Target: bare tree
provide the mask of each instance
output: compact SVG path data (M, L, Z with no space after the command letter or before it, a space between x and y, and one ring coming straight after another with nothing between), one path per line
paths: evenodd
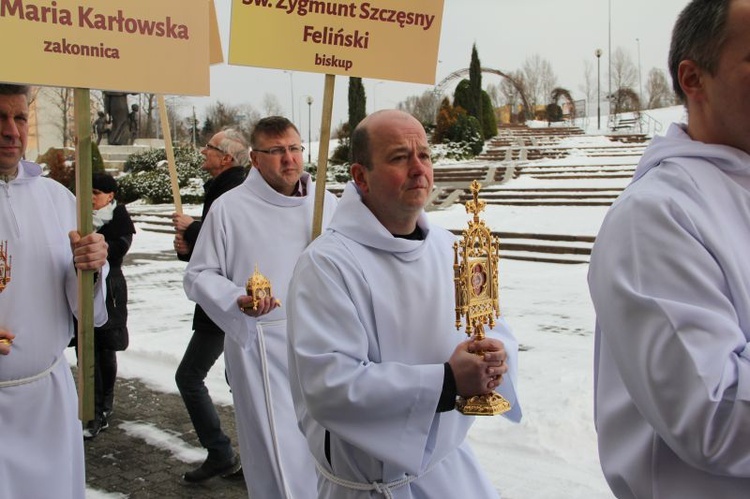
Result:
M675 102L675 95L669 84L664 71L657 68L652 68L649 72L648 79L646 85L646 90L648 94L648 101L647 108L652 109L670 106Z
M523 103L519 90L510 79L504 78L500 84L500 91L504 99L505 103L509 106L509 110L511 115L511 122L513 122L513 115L516 114L518 104ZM517 72L512 72L507 76L513 78L523 92L527 95L528 91L526 87L525 74L521 71L515 71Z
M633 89L638 81L638 74L637 67L633 61L629 53L625 51L622 47L617 47L614 52L612 59L612 73L611 78L613 86L612 91L613 93L620 89Z
M501 88L501 84L500 83L496 84L488 84L486 91L490 98L494 108L498 108L505 105L505 100Z
M255 125L261 118L260 112L253 107L251 103L242 103L235 106L236 112L236 127L249 139L250 134Z
M262 105L265 116L283 115L282 107L280 104L278 99L275 94L266 93L263 98L263 102Z
M587 107L589 109L596 109L597 99L598 99L596 82L593 75L593 63L587 59L584 62L584 77L583 84L579 85L579 89L583 92L586 97Z
M173 143L178 144L192 141L190 126L184 119L183 109L186 103L184 98L180 96L171 96L165 99L165 102L170 133ZM145 96L154 94L141 94Z
M45 96L59 112L58 120L54 124L60 134L59 136L64 147L68 147L73 144L73 140L75 124L74 117L74 92L72 88L64 87L42 87L41 91Z
M138 96L140 112L138 116L139 122L138 130L142 131L140 135L143 137L157 137L155 116L157 113L157 98L156 94L150 93L145 93ZM145 121L145 127L142 122Z
M557 85L557 78L549 61L543 58L538 54L534 54L526 59L522 66L522 71L524 76L526 89L525 93L530 105L535 106L548 103L552 91Z
M209 135L201 138L202 141L207 141L211 138L210 136L222 129L229 127L235 128L242 132L248 139L254 125L260 120L261 116L259 112L249 103L245 103L234 105L219 101L206 108L206 120L211 123L212 129L208 131ZM275 105L279 106L277 100Z
M439 97L432 91L428 90L419 96L409 96L406 100L398 103L397 108L409 113L423 124L428 125L435 124L438 109L440 104Z

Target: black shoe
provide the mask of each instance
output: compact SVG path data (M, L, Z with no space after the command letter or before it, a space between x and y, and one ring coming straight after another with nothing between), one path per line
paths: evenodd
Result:
M240 467L234 472L229 474L223 475L222 476L225 480L232 481L244 481L244 475L243 470L241 464Z
M225 477L231 475L241 468L241 464L239 458L235 455L228 461L221 462L217 463L208 459L199 467L194 470L187 472L183 475L183 481L190 483L196 483L204 481L217 476Z
M88 423L86 427L83 431L83 436L84 440L91 440L97 436L101 431L106 430L109 426L107 419L103 415L99 415L93 420Z
M108 421L109 415L105 413L100 416L100 431L103 431L109 428L109 424Z

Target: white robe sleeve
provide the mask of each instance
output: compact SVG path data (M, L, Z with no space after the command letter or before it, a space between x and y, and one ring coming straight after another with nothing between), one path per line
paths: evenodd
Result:
M679 203L661 204L651 202L647 192L621 211L614 207L598 239L590 267L589 282L601 334L632 400L642 415L676 454L692 466L719 475L750 476L750 359L747 340L737 316L732 300L749 300L749 296L731 296L724 273L738 271L720 266L701 238L712 236L711 229L697 223Z
M378 359L377 338L363 325L363 317L369 311L361 305L368 302L356 276L345 280L336 265L323 258L310 257L310 252L303 254L295 270L288 297L290 380L297 409L303 407L317 423L372 457L413 474L420 472L433 423L441 417L436 410L442 387L443 364L412 365L395 362L375 362L368 359ZM352 265L351 276L357 275Z
M106 296L107 290L105 281L109 271L109 263L105 261L105 264L100 271L99 277L95 283L93 289L94 294L93 299L94 314L93 318L94 326L97 327L104 325L108 319L108 315L106 307ZM65 275L65 291L69 306L74 316L78 319L78 290L77 271L71 259L70 271Z
M185 273L183 282L185 291L189 299L200 305L213 322L225 333L244 348L250 338L250 332L255 330L255 319L244 314L237 305L237 299L246 293L244 287L236 284L228 277L227 244L226 228L220 215L223 205L214 203L203 224Z

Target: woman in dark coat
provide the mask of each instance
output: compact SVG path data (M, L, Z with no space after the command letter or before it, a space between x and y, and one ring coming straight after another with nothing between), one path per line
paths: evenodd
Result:
M108 417L112 411L117 370L116 352L124 350L128 347L127 312L127 284L121 268L124 257L131 245L135 228L128 212L124 205L117 205L114 199L117 189L117 184L114 178L104 173L95 173L92 180L93 220L95 230L104 236L108 246L108 260L110 268L106 281L107 293L106 302L109 319L103 326L95 328L94 348L95 352L95 417L84 431L84 438L91 439L108 427Z

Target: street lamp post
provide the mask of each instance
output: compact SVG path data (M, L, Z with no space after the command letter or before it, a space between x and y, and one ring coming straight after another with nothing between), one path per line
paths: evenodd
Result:
M313 102L313 98L309 95L307 96L308 112L308 163L311 164L311 106Z
M643 98L642 78L641 73L641 60L640 43L639 38L636 38L638 55L638 68L639 90L639 96L642 102ZM643 107L642 105L641 108Z
M609 0L608 5L609 5L608 16L608 93L607 98L610 103L611 108L612 91L611 79L612 77L612 57L611 44L612 40L611 29L611 16L612 2L613 1ZM610 110L607 112L611 112L611 109Z
M595 54L597 61L597 129L600 130L601 121L600 98L600 58L602 54L601 49L596 49Z

